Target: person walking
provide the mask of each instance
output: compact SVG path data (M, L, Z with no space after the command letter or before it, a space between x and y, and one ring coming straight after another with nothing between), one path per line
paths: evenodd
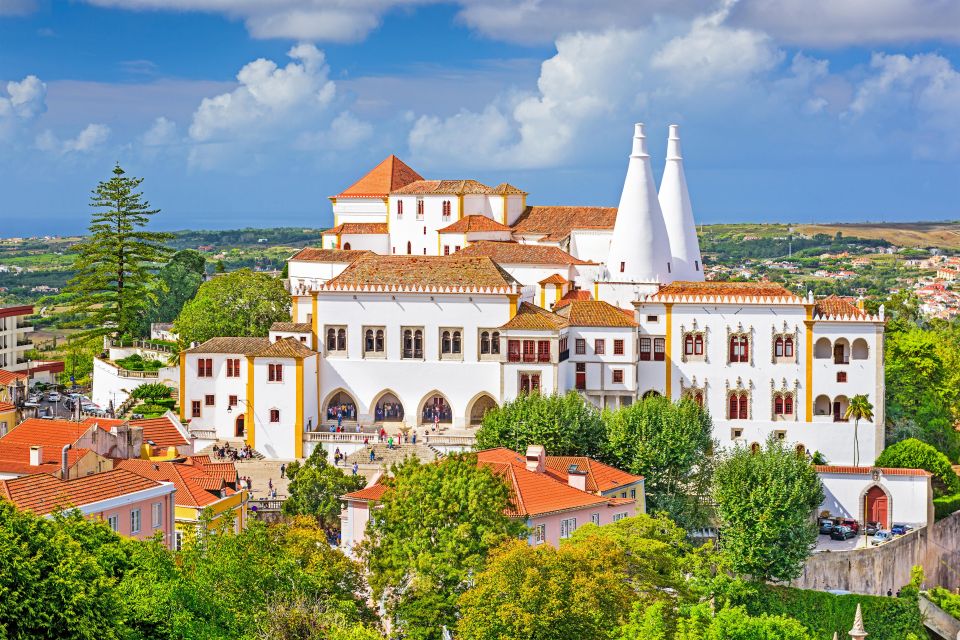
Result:
M374 463L375 459L375 453L373 449L371 447L370 451L369 458L371 464Z
M358 474L358 463L354 461L352 468L352 475L355 476Z
M285 478L286 466L284 463L282 463L279 470L280 472L280 478L283 479Z

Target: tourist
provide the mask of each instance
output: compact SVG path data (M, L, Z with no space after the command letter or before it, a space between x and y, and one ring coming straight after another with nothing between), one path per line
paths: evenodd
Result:
M354 461L352 468L352 475L355 476L358 474L358 463Z
M394 439L391 435L388 439L388 443L387 448L391 450L394 448Z
M375 453L373 449L371 447L370 451L369 458L371 465L375 460Z
M337 417L337 429L338 433L341 430L342 426L343 416L343 412L339 410Z
M286 465L282 463L279 470L280 472L280 478L283 479L285 478L286 466Z
M341 453L339 449L340 448L336 448L334 456L335 464L335 465L338 464L341 457Z
M417 433L415 429L412 434L412 444L416 444Z
M269 478L268 481L268 490L271 491L273 490L272 478Z

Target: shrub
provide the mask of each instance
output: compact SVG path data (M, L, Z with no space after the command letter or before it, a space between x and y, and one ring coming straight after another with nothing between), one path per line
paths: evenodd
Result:
M159 400L171 400L170 396L171 388L161 383L152 383L139 386L131 393L132 397L139 399L155 401L154 404L163 404Z
M960 595L955 594L942 587L936 587L927 592L927 597L940 608L953 617L960 620Z
M957 493L938 497L933 500L935 512L935 519L939 520L948 516L960 510L960 493Z
M133 413L142 414L145 416L157 416L165 414L168 408L164 406L152 404L142 404L135 407L132 411Z
M917 468L926 470L934 475L934 494L938 497L943 495L960 493L960 479L953 470L949 458L932 446L911 437L886 448L877 459L875 465L879 467L908 468Z

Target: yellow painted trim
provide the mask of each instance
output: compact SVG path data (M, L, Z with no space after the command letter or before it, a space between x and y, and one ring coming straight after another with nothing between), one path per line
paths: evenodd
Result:
M339 225L338 214L335 213L334 216L334 227L340 226Z
M556 302L559 302L562 296L562 286L558 285L556 285L554 289L555 291L555 298Z
M247 413L245 421L246 437L246 442L251 448L255 448L255 424L254 401L255 386L254 383L254 358L251 356L247 356L248 363L247 374L248 378L247 383L247 396L246 400L247 408Z
M298 310L299 296L294 295L292 298L291 312L292 320L294 323L298 322Z
M179 358L180 368L180 385L179 394L180 416L182 422L185 418L186 413L185 408L186 376L186 358L185 351L181 349Z
M304 413L304 391L303 387L304 381L303 359L297 359L295 367L296 371L296 408L295 431L295 456L298 460L303 457L303 435Z
M665 353L665 394L666 398L671 399L672 385L672 356L672 303L665 303L666 315Z
M464 197L461 193L458 197L458 221L464 217Z
M316 291L312 295L312 319L313 349L318 352L319 349L318 317L318 301Z
M511 319L516 315L518 307L518 302L519 294L507 294L509 301L510 306L509 309L510 310L509 315Z
M506 225L508 206L508 199L507 195L502 195L502 217L500 223Z
M438 256L443 255L441 251L441 236L438 232L437 237L437 254Z
M388 229L388 239L389 241L390 229L390 214L389 201L389 197L385 197L387 198L383 198L384 206L385 204L386 221Z
M813 414L813 327L814 323L813 316L814 305L806 305L806 317L805 321L806 331L805 358L805 399L807 420L811 422Z
M599 283L595 281L594 286L594 300L599 300Z
M545 299L546 293L545 289L546 289L545 285L541 285L540 288L540 304L541 308L546 308Z

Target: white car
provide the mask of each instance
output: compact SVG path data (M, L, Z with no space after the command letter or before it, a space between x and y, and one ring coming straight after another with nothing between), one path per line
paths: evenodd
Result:
M882 544L889 541L893 539L893 535L890 531L884 530L878 530L872 538L871 544L875 546Z
M60 392L52 391L48 394L47 398L49 402L58 402L61 400L61 396Z

